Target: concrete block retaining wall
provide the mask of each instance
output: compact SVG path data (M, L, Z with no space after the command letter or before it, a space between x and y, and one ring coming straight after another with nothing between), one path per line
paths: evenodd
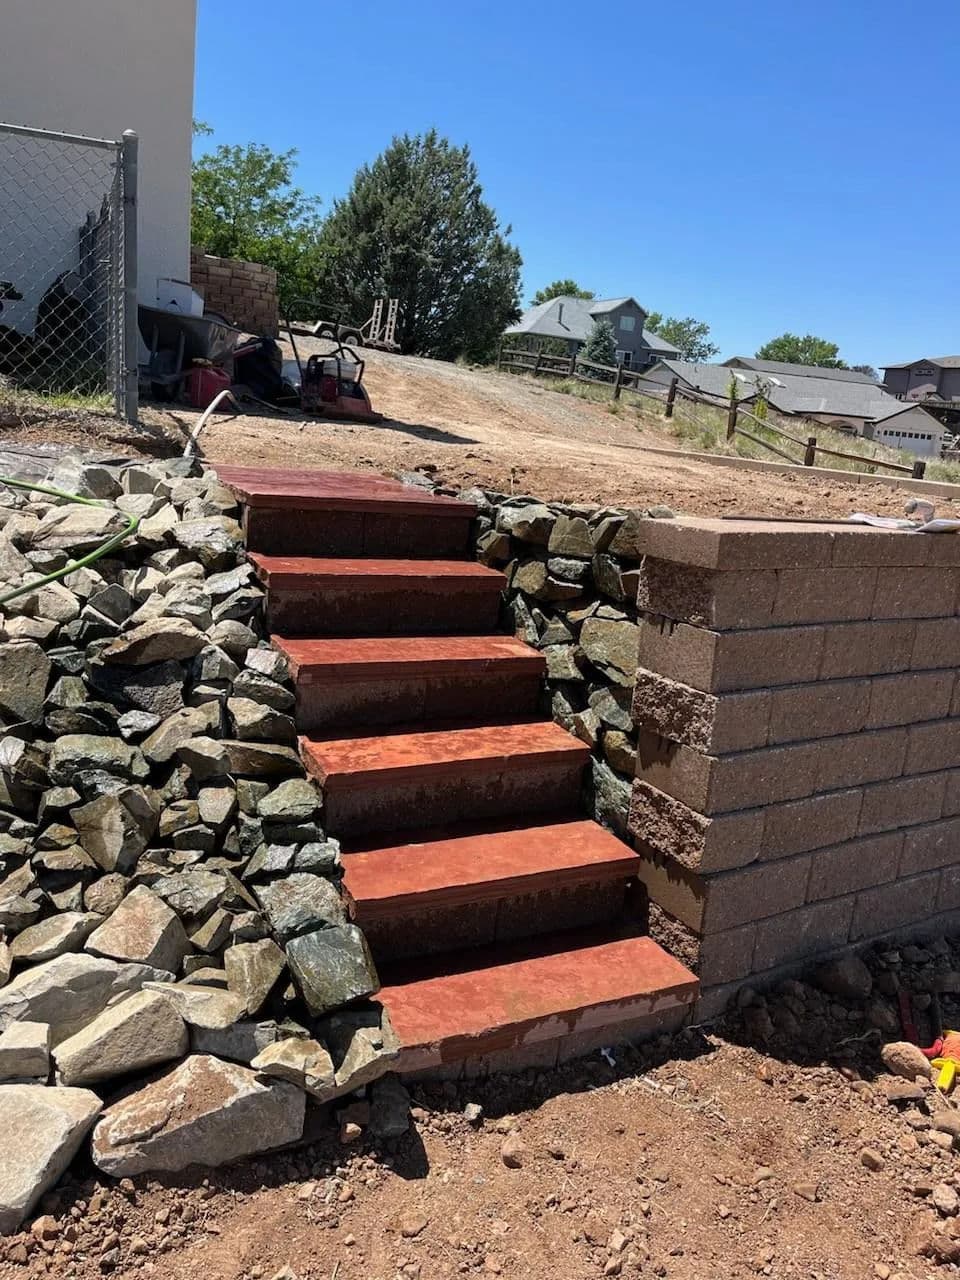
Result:
M704 991L701 1013L709 1015L746 979L762 980L814 956L895 932L945 932L960 918L960 539L849 527L683 519L642 523L633 547L645 556L637 575L639 660L632 706L637 732L637 768L628 825L643 860L640 874L650 894L652 930L698 969Z
M208 255L194 248L191 252L191 285L203 295L206 309L218 312L243 331L262 336L276 337L279 331L277 277L275 269L260 264Z

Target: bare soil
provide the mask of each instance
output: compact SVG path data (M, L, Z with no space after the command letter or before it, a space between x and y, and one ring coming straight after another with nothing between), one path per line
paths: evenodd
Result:
M386 419L375 425L312 419L251 407L243 416L216 416L201 436L201 450L212 463L364 469L395 474L425 467L446 483L537 495L541 499L642 507L662 503L686 514L752 514L843 517L857 510L900 515L906 494L888 487L722 467L690 457L667 457L650 449L684 449L659 415L626 403L617 416L607 406L552 391L547 383L415 357L402 357L369 351L365 380L373 405ZM167 456L180 452L197 417L196 411L180 406L146 405L140 427L132 429L109 418L67 412L21 424L0 418L0 445L52 441L143 456ZM303 357L320 345L302 337L297 342Z

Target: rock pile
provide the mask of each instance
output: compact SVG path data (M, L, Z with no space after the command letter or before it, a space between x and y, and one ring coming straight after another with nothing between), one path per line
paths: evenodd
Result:
M210 471L188 461L108 466L67 459L58 466L49 484L101 502L88 507L0 486L0 594L37 581L37 587L0 608L0 1079L0 1112L0 1128L15 1135L0 1162L0 1230L10 1231L64 1169L91 1129L93 1160L112 1174L216 1163L299 1139L308 1098L322 1102L367 1084L388 1069L397 1052L393 1033L376 1001L377 976L361 932L349 922L340 893L340 852L321 827L322 797L299 763L293 714L294 695L282 658L262 639L262 594L246 561L234 497ZM123 530L132 516L140 520L136 533L106 556L46 586L38 582ZM131 1078L160 1068L160 1075L131 1092ZM122 1081L123 1101L109 1100Z
M476 547L480 560L507 573L507 625L530 644L542 650L547 662L548 715L589 745L593 754L587 802L592 814L621 834L625 831L632 781L636 770L637 730L630 712L640 644L636 604L640 551L638 546L639 522L648 517L671 518L674 512L665 507L631 511L581 504L543 503L529 496L515 497L470 488L456 495L477 505Z

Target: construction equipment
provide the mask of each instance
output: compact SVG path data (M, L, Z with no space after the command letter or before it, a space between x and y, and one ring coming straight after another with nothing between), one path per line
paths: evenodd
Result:
M294 332L306 336L331 339L356 346L366 346L391 352L399 351L396 335L398 319L399 299L381 297L374 300L372 314L360 324L343 319L343 305L318 302L310 299L297 299L294 305L297 311L319 312L324 317L312 323L287 320L287 326Z
M372 423L382 422L382 415L374 411L362 382L365 363L352 348L337 340L330 351L311 355L301 370L300 405L305 413Z

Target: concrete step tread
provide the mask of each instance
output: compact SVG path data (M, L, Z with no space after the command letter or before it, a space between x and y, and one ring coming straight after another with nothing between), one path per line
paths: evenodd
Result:
M356 905L358 923L375 916L433 906L530 893L610 878L626 879L635 873L639 856L627 845L591 819L582 818L570 820L409 833L398 843L344 853L345 890Z
M383 974L385 984L377 997L387 1009L402 1046L400 1070L418 1070L487 1053L609 1027L614 1042L616 1028L642 1017L693 1003L698 987L697 977L645 935L599 939L596 929L537 938L534 942L486 948L452 957L448 954L402 966Z
M500 593L506 581L505 575L473 561L282 556L253 552L248 556L261 580L271 588L308 585L312 588L321 587L326 583L340 585L350 582L357 594L361 594L368 584L408 586L420 591L430 589L443 593L466 589Z
M216 469L220 478L246 506L341 511L354 511L468 519L476 513L476 505L445 496L435 496L428 491L384 476L356 471L341 472L298 468L258 468L218 465Z
M590 753L588 746L551 721L459 726L397 726L377 735L314 739L301 737L301 751L306 767L329 789L376 785L387 780L450 772L461 775L472 770L485 771L496 765L520 767L565 759L587 761Z
M426 636L307 638L272 637L272 644L287 657L292 677L300 683L368 677L388 677L400 680L414 676L472 674L498 669L514 674L529 672L538 674L545 670L545 657L533 647L511 636L494 634L481 636Z

